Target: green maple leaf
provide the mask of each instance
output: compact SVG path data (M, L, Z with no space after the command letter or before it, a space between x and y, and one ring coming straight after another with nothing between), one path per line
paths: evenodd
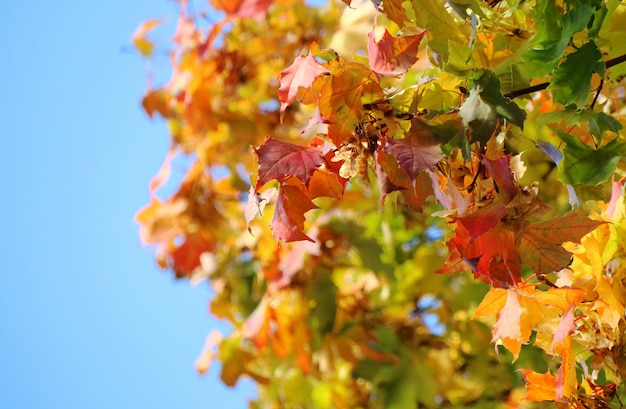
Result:
M412 4L418 26L427 30L428 46L434 52L448 57L448 41L454 41L461 43L466 42L468 35L466 26L458 23L446 9L440 1L436 0L412 0Z
M595 72L603 76L605 71L605 64L602 55L595 43L591 41L582 46L574 52L568 55L566 60L561 64L557 68L548 89L552 91L554 100L566 106L574 106L578 108L584 107L589 97L591 90L591 82L592 74Z
M526 115L525 111L514 102L503 96L500 90L500 81L496 75L490 71L486 71L477 81L477 88L470 91L470 95L465 101L459 110L459 114L463 120L464 124L472 129L472 141L486 141L494 134L501 123L500 118L503 118L522 128Z
M567 110L555 111L543 114L537 121L542 124L557 124L564 121L567 127L574 125L579 126L586 122L589 128L590 133L596 137L601 143L604 132L611 132L617 134L623 127L617 119L603 112L598 112L585 110L565 109Z
M535 9L535 20L537 24L537 32L530 42L532 48L523 55L528 64L526 68L529 74L539 77L550 73L561 58L574 34L584 29L592 17L595 9L588 4L578 3L566 13L560 16L556 7L556 3L551 0L538 0Z
M615 169L619 160L626 151L626 145L616 139L601 147L596 149L585 144L577 138L558 129L554 129L558 136L567 144L563 149L563 158L558 165L558 177L561 182L571 185L598 185L609 180Z

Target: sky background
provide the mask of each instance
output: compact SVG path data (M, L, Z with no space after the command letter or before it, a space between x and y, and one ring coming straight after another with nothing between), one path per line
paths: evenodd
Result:
M168 138L163 122L149 120L140 108L140 98L146 87L146 65L137 54L120 50L130 49L130 36L141 21L157 17L169 17L170 25L158 30L165 44L178 14L174 0L147 0L88 2L73 0L54 2L36 0L27 2L6 2L0 12L0 33L2 37L0 121L1 259L0 316L0 408L14 409L183 408L243 408L254 391L249 383L235 390L222 387L216 366L204 378L196 374L193 365L211 328L228 328L214 321L206 311L210 294L206 285L193 288L156 267L151 249L140 246L133 214L148 201L148 181L157 171L168 149ZM165 59L155 68L167 77L167 64Z

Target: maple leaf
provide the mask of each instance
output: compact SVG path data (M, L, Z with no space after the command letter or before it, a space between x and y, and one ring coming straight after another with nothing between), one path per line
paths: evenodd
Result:
M217 9L222 10L232 17L247 18L252 18L256 20L260 20L264 18L270 6L273 2L273 0L211 0L212 5Z
M448 177L440 179L438 172L428 172L431 178L433 190L438 201L448 210L456 210L457 214L461 216L465 214L469 207L471 198L470 196L464 195L459 191L452 180Z
M314 42L310 47L310 51L307 56L299 55L294 61L291 66L284 70L280 74L280 87L278 91L278 99L281 104L280 113L281 122L282 122L285 110L296 98L300 88L311 88L314 81L319 75L330 72L327 68L321 65L313 56L313 49L316 45Z
M534 296L541 302L539 303L550 305L559 308L564 313L574 305L580 303L584 298L586 294L586 290L579 288L571 288L566 287L562 288L551 288L547 291L543 292L539 292Z
M170 109L169 108L167 98L168 98L167 93L164 89L160 88L161 89L151 90L146 93L142 99L142 106L149 117L153 118L155 112L165 118L169 116Z
M403 0L385 0L382 4L377 6L380 11L382 7L382 12L391 20L395 22L400 27L404 27L405 23L410 21L402 5Z
M336 173L330 170L326 166L322 166L317 168L310 179L307 191L311 198L323 197L330 197L336 199L341 199L344 193L347 179L342 178Z
M468 33L467 26L459 23L452 16L448 11L446 7L442 7L442 3L437 0L410 0L415 13L417 25L428 30L428 46L432 52L447 56L449 54L448 49L449 42L456 42L463 43L466 39Z
M240 7L243 0L210 0L213 7L218 10L222 10L228 14L232 14L236 12Z
M439 145L428 145L421 143L419 139L410 132L406 139L399 140L388 138L383 138L384 145L382 151L395 157L399 166L403 169L413 182L417 179L418 175L425 170L434 168L436 165L444 156Z
M368 35L369 39L367 47L368 56L370 67L373 71L381 75L390 76L398 76L403 74L414 65L418 58L417 55L421 39L425 36L426 31L416 34L393 37L386 28L383 35L379 41L375 41L375 31L373 28Z
M208 240L200 236L197 235L193 236L187 236L184 242L171 252L172 266L176 273L177 278L189 276L192 274L195 269L201 265L200 258L203 253L215 251L215 242L212 240Z
M589 98L591 90L591 82L592 74L596 72L603 77L605 69L605 63L601 52L592 40L578 48L572 53L568 55L565 61L561 63L555 71L552 79L548 88L552 91L553 99L565 106L574 106L579 109L583 108Z
M287 242L304 240L315 241L303 233L304 223L305 218L303 214L310 210L317 208L303 191L299 187L287 184L284 184L280 187L273 217L270 226L272 228L274 237L278 240L283 240Z
M434 195L432 183L430 176L427 172L421 172L418 176L412 188L400 190L406 204L414 211L421 211L428 198Z
M507 290L507 296L505 304L498 314L498 318L492 329L492 342L501 343L514 355L514 360L516 360L521 349L521 344L526 341L522 338L521 321L521 317L523 310L515 290Z
M514 178L513 173L510 168L510 163L511 155L505 155L492 160L485 158L482 160L487 170L498 186L498 192L505 197L506 202L507 201L511 200L520 190Z
M261 187L271 180L275 180L282 182L291 176L295 176L307 187L309 182L315 171L323 162L321 151L317 149L294 144L267 137L263 143L257 148L253 149L258 158L258 178L255 187L255 192L258 192Z
M224 338L222 334L217 330L212 330L210 334L207 337L203 351L197 359L195 365L194 365L198 373L202 375L206 373L210 368L211 362L216 358L217 354L215 348L221 343Z
M408 176L404 170L398 166L397 160L394 156L381 151L381 147L379 147L376 152L376 170L382 202L384 203L387 195L394 191L405 190L413 187Z
M534 401L553 401L556 397L556 378L549 372L542 374L529 370L521 369L526 385L527 395L523 400Z
M133 34L132 37L133 44L143 57L150 57L153 53L154 48L154 44L146 38L147 34L152 30L158 25L162 23L162 19L153 19L144 22L140 24Z
M269 338L270 324L271 318L269 312L267 295L265 295L254 310L246 319L241 329L243 335L253 340L257 348L262 348L267 345Z
M474 239L497 225L500 220L508 211L507 209L501 206L494 206L492 207L488 207L482 208L468 215L456 219L456 221L462 225L468 232L473 240Z
M196 27L193 19L185 15L185 13L181 11L178 21L176 31L172 39L176 43L180 45L185 48L188 48L194 46L199 37L198 38Z
M570 398L577 388L577 379L572 346L572 336L569 335L564 338L562 343L556 344L554 348L558 355L562 357L561 365L557 371L555 378L556 378L556 401L565 401Z
M505 304L508 296L508 290L492 287L489 291L483 298L483 299L476 309L474 313L472 318L483 317L496 317L499 312L501 311Z
M280 275L277 279L269 283L268 290L274 291L287 286L290 285L293 278L305 265L306 256L317 256L321 255L320 243L315 241L318 232L317 230L313 230L308 234L314 241L300 241L292 245L287 253L281 257L277 267Z
M319 111L329 124L328 134L335 146L340 146L343 141L351 136L356 126L360 122L363 111L363 104L369 104L384 99L384 94L375 73L361 63L350 62L345 64L325 79L321 87L318 103Z
M564 343L566 337L573 333L576 328L576 325L574 319L574 305L571 305L567 311L563 315L558 325L553 338L550 348L551 353L554 354L555 346Z
M591 220L581 212L577 211L545 221L532 224L526 228L519 248L523 263L527 264L538 275L560 270L568 265L571 259L571 254L561 246L565 242L577 242L585 235L605 222Z
M275 194L277 190L276 188L270 188L263 192L255 192L254 188L252 185L249 190L248 196L248 200L244 210L244 214L248 229L250 232L250 223L253 219L259 215L262 216L262 212L266 205L271 199Z
M589 146L584 143L577 137L568 134L558 129L553 129L557 134L566 144L563 150L563 158L558 165L559 172L558 177L564 183L572 185L582 184L585 185L598 185L609 180L616 168L618 162L626 152L626 145L616 139L596 149Z
M476 278L494 286L506 288L510 286L516 286L521 280L521 266L519 253L515 244L516 240L515 233L499 224L476 237L472 237L470 233L460 222L455 230L456 234L450 241L458 250L462 258L472 269L472 273Z
M271 4L273 3L273 0L243 0L240 5L235 15L238 17L244 18L248 17L256 20L260 20L265 17Z
M474 268L463 258L455 244L451 241L447 241L446 245L448 249L448 256L446 260L442 266L435 272L438 274L453 274L468 271Z

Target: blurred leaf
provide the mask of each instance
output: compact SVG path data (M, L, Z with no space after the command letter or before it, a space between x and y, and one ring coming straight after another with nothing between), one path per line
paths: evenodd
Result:
M132 37L133 44L143 57L148 57L152 56L154 49L154 45L151 41L147 39L147 34L151 31L158 25L162 23L162 19L153 19L144 22L140 24L133 34Z

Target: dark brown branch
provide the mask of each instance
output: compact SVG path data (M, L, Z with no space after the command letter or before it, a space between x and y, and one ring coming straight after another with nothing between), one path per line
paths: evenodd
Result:
M504 96L510 99L511 99L524 95L539 91L545 89L549 86L550 82L545 82L533 86L518 90L512 91L506 94L504 94Z
M529 87L518 90L512 91L503 95L508 98L511 99L524 95L539 91L545 89L549 86L550 82L545 82ZM626 62L626 54L606 61L606 69L616 65Z
M592 110L596 103L604 84L604 79L602 78L599 85L597 89L593 100L590 106L590 110Z

